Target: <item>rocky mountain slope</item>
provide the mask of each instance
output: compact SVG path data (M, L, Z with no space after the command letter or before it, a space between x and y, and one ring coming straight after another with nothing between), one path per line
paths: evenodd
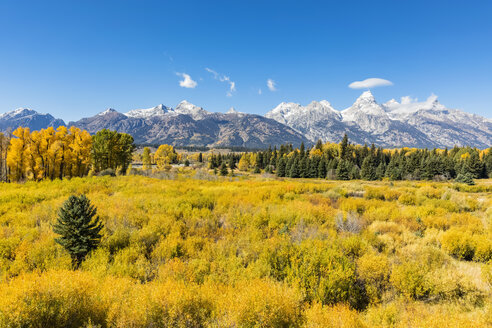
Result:
M242 113L232 108L225 113L213 113L183 100L174 108L161 105L146 109L135 109L123 114L111 108L94 116L68 123L94 133L105 128L112 129L133 135L137 143L159 144L166 143L178 146L229 146L257 148L288 143L298 145L302 142L313 143L320 139L324 141L339 142L346 132L351 142L361 144L367 143L387 147L416 147L423 148L463 146L467 145L482 148L492 147L492 121L483 117L454 109L449 109L438 102L437 97L433 95L421 103L404 96L399 102L393 99L383 104L378 103L370 91L365 91L349 108L338 111L326 100L312 102L305 106L294 103L281 103L264 116ZM54 126L65 125L63 121L48 114L40 114L32 110L22 108L0 116L0 132L20 126L28 127L34 130Z
M341 111L334 109L328 101L313 102L306 106L293 103L282 103L264 116L274 119L291 127L302 133L312 142L320 139L324 141L340 141L346 132L352 142L374 144L386 147L448 147L468 145L483 148L492 146L492 121L479 116L452 109L448 109L437 101L437 97L433 96L423 102L417 102L405 97L400 103L393 99L384 104L377 103L370 91L365 91L355 102L351 107Z
M64 121L60 119L55 119L52 115L48 114L41 114L36 112L36 111L25 108L20 108L18 109L4 114L0 114L0 131L15 130L18 126L28 127L32 130L37 130L45 128L51 126L56 128L61 125L65 125Z
M256 148L287 143L291 143L295 145L308 141L302 134L289 127L274 120L258 115L240 113L232 109L225 113L211 113L184 100L173 109L162 105L157 106L153 108L133 110L124 114L113 109L109 109L97 115L74 122L70 122L70 124L94 133L104 128L111 129L131 134L137 143L145 143L152 144L165 143L177 146L203 146L216 147L221 146L225 147L230 146Z

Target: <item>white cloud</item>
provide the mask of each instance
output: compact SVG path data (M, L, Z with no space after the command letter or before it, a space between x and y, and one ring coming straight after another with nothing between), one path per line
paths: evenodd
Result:
M362 81L355 81L350 84L349 83L349 88L356 89L368 89L381 86L390 86L394 84L391 81L379 78L369 78Z
M209 68L205 68L206 72L207 70L208 72L213 74L215 79L218 79L219 74L215 71Z
M181 81L179 81L179 85L182 87L187 88L194 88L197 86L197 82L192 79L191 76L185 73L176 73L176 75L181 77L184 79Z
M262 95L262 89L260 89L262 88L258 89L258 94L261 95Z
M270 79L268 79L267 82L267 86L270 91L272 91L272 92L277 90L276 88L276 84L274 80Z
M218 80L221 82L225 82L229 84L229 90L226 95L229 97L231 97L233 92L237 91L236 90L236 84L235 82L230 80L230 77L226 76L227 75L222 75L217 72L216 71L209 68L205 68L206 71L212 74L214 79Z
M401 97L400 103L393 99L383 105L391 112L404 113L412 113L422 109L432 109L436 104L438 98L435 94L431 94L425 101L420 101L416 98L411 98L413 97L407 96Z

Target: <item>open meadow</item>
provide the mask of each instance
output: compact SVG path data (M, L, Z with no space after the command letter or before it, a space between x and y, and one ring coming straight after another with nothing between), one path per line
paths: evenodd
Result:
M492 326L492 180L480 180L473 186L448 182L384 181L342 181L266 178L255 175L241 178L221 177L205 179L198 174L185 177L177 175L171 181L140 176L94 177L0 185L0 327L481 327ZM55 240L53 229L60 206L72 194L85 194L95 206L104 225L101 244L74 271L69 254Z

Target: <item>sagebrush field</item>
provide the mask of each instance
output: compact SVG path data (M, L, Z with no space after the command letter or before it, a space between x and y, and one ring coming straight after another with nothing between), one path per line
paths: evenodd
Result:
M214 181L202 180L195 176L164 180L138 176L94 177L0 185L0 327L483 327L492 325L492 184L490 180L479 180L475 186L441 182L388 182L264 179L257 176L238 178L218 178ZM95 206L104 225L102 244L85 259L77 270L72 269L70 255L54 241L53 227L59 207L72 194L86 194Z

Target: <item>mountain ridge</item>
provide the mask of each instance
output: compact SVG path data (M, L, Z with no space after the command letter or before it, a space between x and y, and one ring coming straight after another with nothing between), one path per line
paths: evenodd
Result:
M363 92L350 107L340 110L335 109L328 100L313 101L305 106L291 102L282 102L263 116L240 112L232 107L225 113L210 112L185 100L181 101L175 108L169 107L162 104L149 108L131 110L125 113L109 108L93 116L84 118L74 122L69 122L67 126L76 126L94 133L105 128L113 129L133 135L137 143L168 143L180 146L222 146L263 147L273 144L292 143L296 146L302 142L313 143L320 139L324 141L339 142L346 132L351 142L362 144L374 144L385 147L397 147L440 148L467 145L486 149L492 145L492 120L480 116L455 109L450 109L439 103L437 96L433 95L423 102L403 96L400 101L392 99L380 105L369 90ZM54 118L51 114L42 114L27 108L21 108L0 115L0 131L21 126L37 129L66 124L63 120Z

